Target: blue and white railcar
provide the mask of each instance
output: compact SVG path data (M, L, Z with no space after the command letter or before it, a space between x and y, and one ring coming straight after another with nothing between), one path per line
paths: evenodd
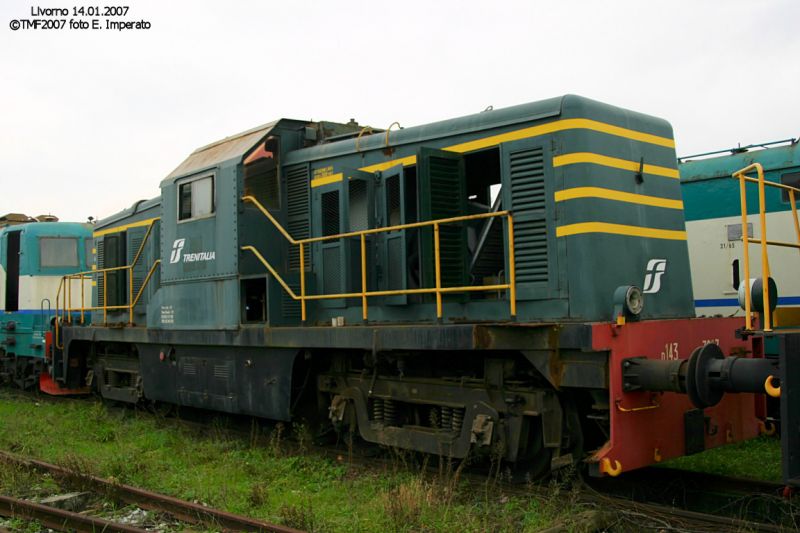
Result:
M791 139L680 158L679 165L686 222L695 305L698 316L743 316L744 312L739 305L737 294L739 285L744 277L740 188L738 180L732 178L732 173L753 163L759 163L764 167L765 180L798 187L800 182L800 139ZM800 278L796 277L797 249L770 247L769 253L771 276L778 285L779 307L800 306ZM770 241L798 242L789 199L787 192L776 187L766 187L767 235ZM758 206L758 192L756 184L749 184L747 189L748 217L747 231L751 237L759 237ZM761 277L760 248L751 244L750 255L750 278Z
M35 222L5 227L0 232L0 381L10 382L22 388L31 388L39 385L48 359L48 338L56 307L56 298L64 275L89 270L93 262L92 233L90 224L55 222ZM72 307L80 308L82 302L91 302L91 280L73 280L69 288L61 286L62 295L68 297Z

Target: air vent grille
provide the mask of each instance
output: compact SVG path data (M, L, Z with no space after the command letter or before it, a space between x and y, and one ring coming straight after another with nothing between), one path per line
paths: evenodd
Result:
M307 165L298 165L288 169L286 174L287 178L287 230L293 238L298 240L310 237L309 212L309 192L308 169ZM300 265L299 247L292 244L289 248L288 262L290 271L299 271ZM311 246L305 246L304 256L305 266L306 271L311 271Z
M101 238L96 241L96 255L97 253L96 264L98 270L105 268L104 239ZM96 274L95 277L97 292L97 305L100 307L103 303L105 289L104 276L101 274Z
M145 258L147 254L144 249L142 253L133 269L133 297L135 298L142 286L146 273ZM142 243L144 235L140 235L132 236L130 242L128 249L129 254L128 261L128 265L132 264ZM143 297L139 302L140 304L147 300Z
M514 221L515 262L517 283L547 283L549 278L548 267L548 241L546 215L546 197L543 148L537 148L510 153L511 199Z

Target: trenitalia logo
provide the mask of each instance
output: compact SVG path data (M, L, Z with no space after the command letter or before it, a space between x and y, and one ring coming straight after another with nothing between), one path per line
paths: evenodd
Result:
M181 255L183 249L185 244L185 239L176 239L173 244L172 251L170 259L170 263L173 264L179 262Z
M170 263L173 264L180 262L182 260L183 263L215 260L215 251L182 254L182 251L185 245L185 239L176 239L173 244L172 250L170 258Z
M666 271L667 261L666 259L652 259L648 262L646 270L647 272L644 283L643 293L648 294L659 293L661 286L661 278Z

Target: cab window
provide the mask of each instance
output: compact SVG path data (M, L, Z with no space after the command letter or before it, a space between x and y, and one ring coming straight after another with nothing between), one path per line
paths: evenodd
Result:
M795 188L800 188L800 172L792 172L781 175L781 183ZM782 189L782 200L785 204L790 202L789 191L785 189ZM800 203L800 198L797 198L797 193L795 200Z
M78 240L74 238L49 237L39 239L40 253L40 267L44 268L53 267L78 267Z
M213 214L215 209L214 200L214 187L213 176L207 176L194 180L179 184L178 199L178 220L180 221L193 219Z

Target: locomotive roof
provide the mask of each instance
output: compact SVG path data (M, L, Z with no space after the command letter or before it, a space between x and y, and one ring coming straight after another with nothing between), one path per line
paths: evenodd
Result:
M90 231L92 226L88 223L70 222L31 222L29 223L21 224L0 228L0 235L10 232L17 231L24 231L27 235L34 236L80 236L85 234Z
M720 178L730 178L732 173L755 162L761 163L766 171L777 170L798 166L800 162L800 142L795 141L787 145L767 147L767 148L731 153L703 159L679 161L681 181L685 183Z
M260 141L277 125L279 121L273 121L225 138L199 148L193 152L176 168L168 175L162 183L170 181L177 177L186 175L231 159L242 155Z
M389 135L389 143L393 148L406 144L415 144L438 138L472 133L484 130L561 116L583 118L590 116L600 119L605 118L612 123L621 122L621 126L630 127L652 134L672 138L672 128L668 122L659 118L610 105L577 95L568 94L563 96L497 109L487 109L482 112L393 131ZM290 164L333 157L358 152L367 152L373 150L384 150L386 146L386 133L379 133L371 135L364 135L359 140L351 139L309 147L289 153L283 163Z
M638 124L639 128L649 133L671 137L673 132L668 122L655 117L630 111L576 95L570 94L499 109L488 109L478 113L392 131L389 136L392 147L410 143L416 143L445 136L461 134L564 115L571 116L583 116L589 109L593 115L624 115L626 120ZM222 139L197 149L190 155L162 181L162 187L176 179L217 165L225 161L240 158L264 139L278 126L289 123L300 124L313 124L312 122L289 119L280 119ZM320 144L288 153L282 164L288 164L326 158L355 152L384 149L386 134L379 129L375 134Z
M103 228L111 225L120 220L128 220L134 215L141 214L138 218L145 218L144 212L161 205L161 197L159 196L148 200L139 200L130 207L97 221L95 228L95 232Z

